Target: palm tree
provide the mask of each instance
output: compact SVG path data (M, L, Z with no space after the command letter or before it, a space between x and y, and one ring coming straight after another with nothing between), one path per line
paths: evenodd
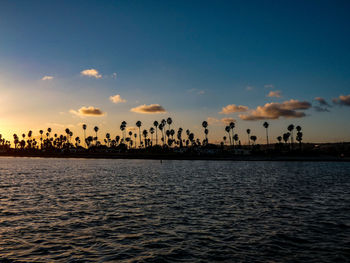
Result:
M223 136L224 143L226 146L226 141L227 137L225 136Z
M49 135L47 136L49 137L52 130L51 128L48 128L47 131Z
M233 137L233 140L237 143L238 143L239 139L238 133L237 135L236 133Z
M230 141L230 145L232 145L231 137L230 134L230 130L231 130L230 126L226 126L225 129L225 130L228 134L229 139Z
M283 134L283 139L285 143L285 145L288 141L290 136L290 133L288 132Z
M97 146L98 138L98 132L99 128L96 126L95 125L94 130L96 134L96 144Z
M68 143L70 143L70 139L69 141L70 137L69 139L70 131L67 127L65 130L65 131L67 135L68 141Z
M43 130L40 130L39 132L41 136L40 138L41 144L41 150L43 146L42 142L43 140L42 136L43 134Z
M290 124L287 129L288 129L289 133L290 131L291 138L290 136L291 142L291 149L293 149L293 141L294 143L293 139L293 135L294 125L292 124Z
M157 133L158 125L159 125L158 121L154 121L153 125L155 126L156 138L156 145L158 145L158 137Z
M280 144L282 140L282 136L278 136L277 139Z
M207 126L208 128L208 122L207 121L203 121L202 123L202 127L204 128L205 137L205 141L208 145L208 139L207 134L208 136L208 131Z
M296 140L299 142L299 147L301 151L302 146L301 142L302 142L303 133L300 131L302 130L301 126L298 125L296 128L297 132Z
M85 146L86 148L86 132L87 126L88 125L84 124L82 126L84 134L84 138Z
M145 149L147 145L147 141L148 131L147 130L143 130L143 134L145 142Z
M266 135L267 145L267 149L269 146L268 131L269 123L268 122L264 122L263 125L263 126L266 130Z
M232 129L232 138L234 134L235 123L234 122L230 122L229 126L230 126L231 131ZM232 143L233 143L233 147L234 145L234 139Z
M151 138L151 147L153 144L153 135L155 131L156 130L152 127L150 127L149 132L150 130Z
M257 139L258 138L254 135L253 134L250 138L253 142L254 145L255 143Z
M142 125L142 122L141 121L137 121L136 124L136 125L139 129L139 134L140 146L141 144L141 133L140 129Z
M251 130L249 129L247 129L246 132L248 136L248 144L250 147L250 136Z

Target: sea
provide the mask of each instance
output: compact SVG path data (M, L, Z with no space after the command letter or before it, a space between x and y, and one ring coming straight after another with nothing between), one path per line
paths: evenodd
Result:
M217 161L94 159L34 158L23 158L1 157L0 162L0 262L240 262L350 262L350 163L332 162Z

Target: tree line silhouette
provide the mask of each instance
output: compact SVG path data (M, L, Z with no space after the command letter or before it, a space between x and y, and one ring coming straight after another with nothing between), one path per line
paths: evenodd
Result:
M100 137L98 125L93 127L93 135L87 135L87 125L83 123L82 127L84 139L77 136L73 138L73 132L68 128L65 129L65 133L60 135L56 133L52 134L52 128L39 131L39 137L34 138L32 130L26 134L24 133L20 136L13 134L13 142L15 150L37 150L42 151L65 150L77 149L81 150L102 149L116 149L125 151L129 150L155 148L160 150L176 148L207 148L214 147L214 144L209 144L208 136L209 132L209 125L207 121L202 122L204 137L202 140L188 129L185 131L180 127L176 132L172 127L173 121L171 117L158 121L154 121L152 126L146 129L142 129L143 125L140 120L135 123L137 131L127 131L127 121L122 121L120 125L121 135L116 135L113 139L110 133L106 133L104 137ZM219 146L231 149L244 149L256 150L260 146L256 145L257 135L252 135L250 129L246 130L248 140L246 145L241 144L240 136L235 131L235 122L230 122L223 130L228 134L223 137ZM302 150L302 142L303 136L302 127L291 124L287 127L287 131L276 138L277 142L275 148L281 150L283 149L294 150L294 139L299 142L299 149ZM0 147L3 149L11 149L11 141L7 140L0 134ZM266 131L266 144L265 149L270 149L269 136L269 123L264 121L263 126ZM294 130L298 131L294 138Z

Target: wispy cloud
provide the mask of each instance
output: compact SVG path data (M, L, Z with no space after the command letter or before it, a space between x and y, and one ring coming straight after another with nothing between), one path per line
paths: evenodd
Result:
M243 112L248 111L249 108L247 106L231 104L232 105L228 105L222 108L221 114L229 114L237 112Z
M328 109L332 106L323 98L321 97L317 97L313 100L315 100L320 104L318 105L313 107L316 111L321 112L327 112L331 111Z
M274 85L272 84L266 84L265 83L264 88L267 88L274 89Z
M125 103L126 101L126 100L122 98L119 94L117 94L113 96L110 96L110 99L112 102L117 104L118 103Z
M94 77L94 78L98 79L102 78L102 76L99 72L98 70L94 69L88 69L84 70L80 72L82 76Z
M135 107L130 110L132 112L146 114L152 114L165 113L166 111L162 106L158 104L153 104L149 105L143 104L145 105L142 105Z
M200 95L201 95L205 94L205 90L201 90L194 88L192 89L186 90L190 93L194 93Z
M117 78L117 73L115 72L112 74L112 78L115 79Z
M81 107L78 111L71 109L70 112L71 113L78 116L91 116L96 117L105 116L103 115L107 114L98 108L92 107L94 106L90 106L88 107Z
M251 91L255 88L252 86L247 86L246 89L247 91Z
M337 98L332 99L333 103L336 104L346 106L350 106L350 94L348 95L341 95Z
M270 91L267 96L268 97L274 97L278 98L282 97L281 92L282 91Z
M44 81L47 80L51 80L55 77L47 75L43 77L40 79Z
M240 119L245 120L250 120L255 121L253 120L273 119L277 119L281 117L288 118L300 118L306 116L304 112L299 110L306 110L311 107L311 103L304 101L300 101L291 99L282 103L268 103L263 106L259 106L254 110L253 110L248 114L243 114L239 115Z
M326 100L324 98L320 97L315 97L314 101L315 100L318 101L321 107L322 106L330 106Z

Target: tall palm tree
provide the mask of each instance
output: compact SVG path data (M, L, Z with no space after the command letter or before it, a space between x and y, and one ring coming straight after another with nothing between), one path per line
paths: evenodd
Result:
M292 150L293 148L294 139L293 136L294 138L293 134L294 126L295 125L291 124L287 127L289 128L287 128L290 133L291 147Z
M94 130L96 134L96 144L97 146L98 139L98 135L99 127L95 126L94 129Z
M232 132L232 136L233 138L234 133L235 123L234 122L230 122L229 125ZM232 138L233 140L232 142L233 144L234 147L234 139Z
M151 147L153 144L153 135L155 131L156 130L152 127L150 127L149 132L150 130L151 138Z
M268 122L264 122L263 125L263 126L266 130L266 135L267 145L267 149L269 146L268 131L269 123Z
M303 138L301 137L303 137L303 133L300 131L302 130L301 126L297 125L299 126L296 126L297 134L296 139L299 143L299 147L301 151L302 147L302 144L301 143Z
M230 132L231 129L230 126L226 126L225 129L225 130L228 134L229 139L230 141L230 145L232 145L232 142Z
M204 127L205 139L205 140L208 145L208 139L207 134L208 136L208 131L207 126L208 128L208 122L207 121L203 121L202 124L203 129Z
M153 125L155 126L156 138L156 145L158 145L158 137L157 132L159 123L157 122L159 121L154 121Z
M143 134L145 143L145 149L147 146L147 141L148 131L147 130L143 130Z
M223 136L224 143L226 146L226 141L227 137L225 136Z
M84 124L82 126L84 134L84 139L85 147L86 149L86 132L87 126L88 125Z
M248 136L248 144L250 147L250 136L251 130L249 129L247 129L246 132Z
M282 140L282 136L278 136L277 139L280 144Z
M136 124L136 125L139 129L139 134L140 146L141 144L141 133L140 129L142 125L142 122L141 121L137 121Z

